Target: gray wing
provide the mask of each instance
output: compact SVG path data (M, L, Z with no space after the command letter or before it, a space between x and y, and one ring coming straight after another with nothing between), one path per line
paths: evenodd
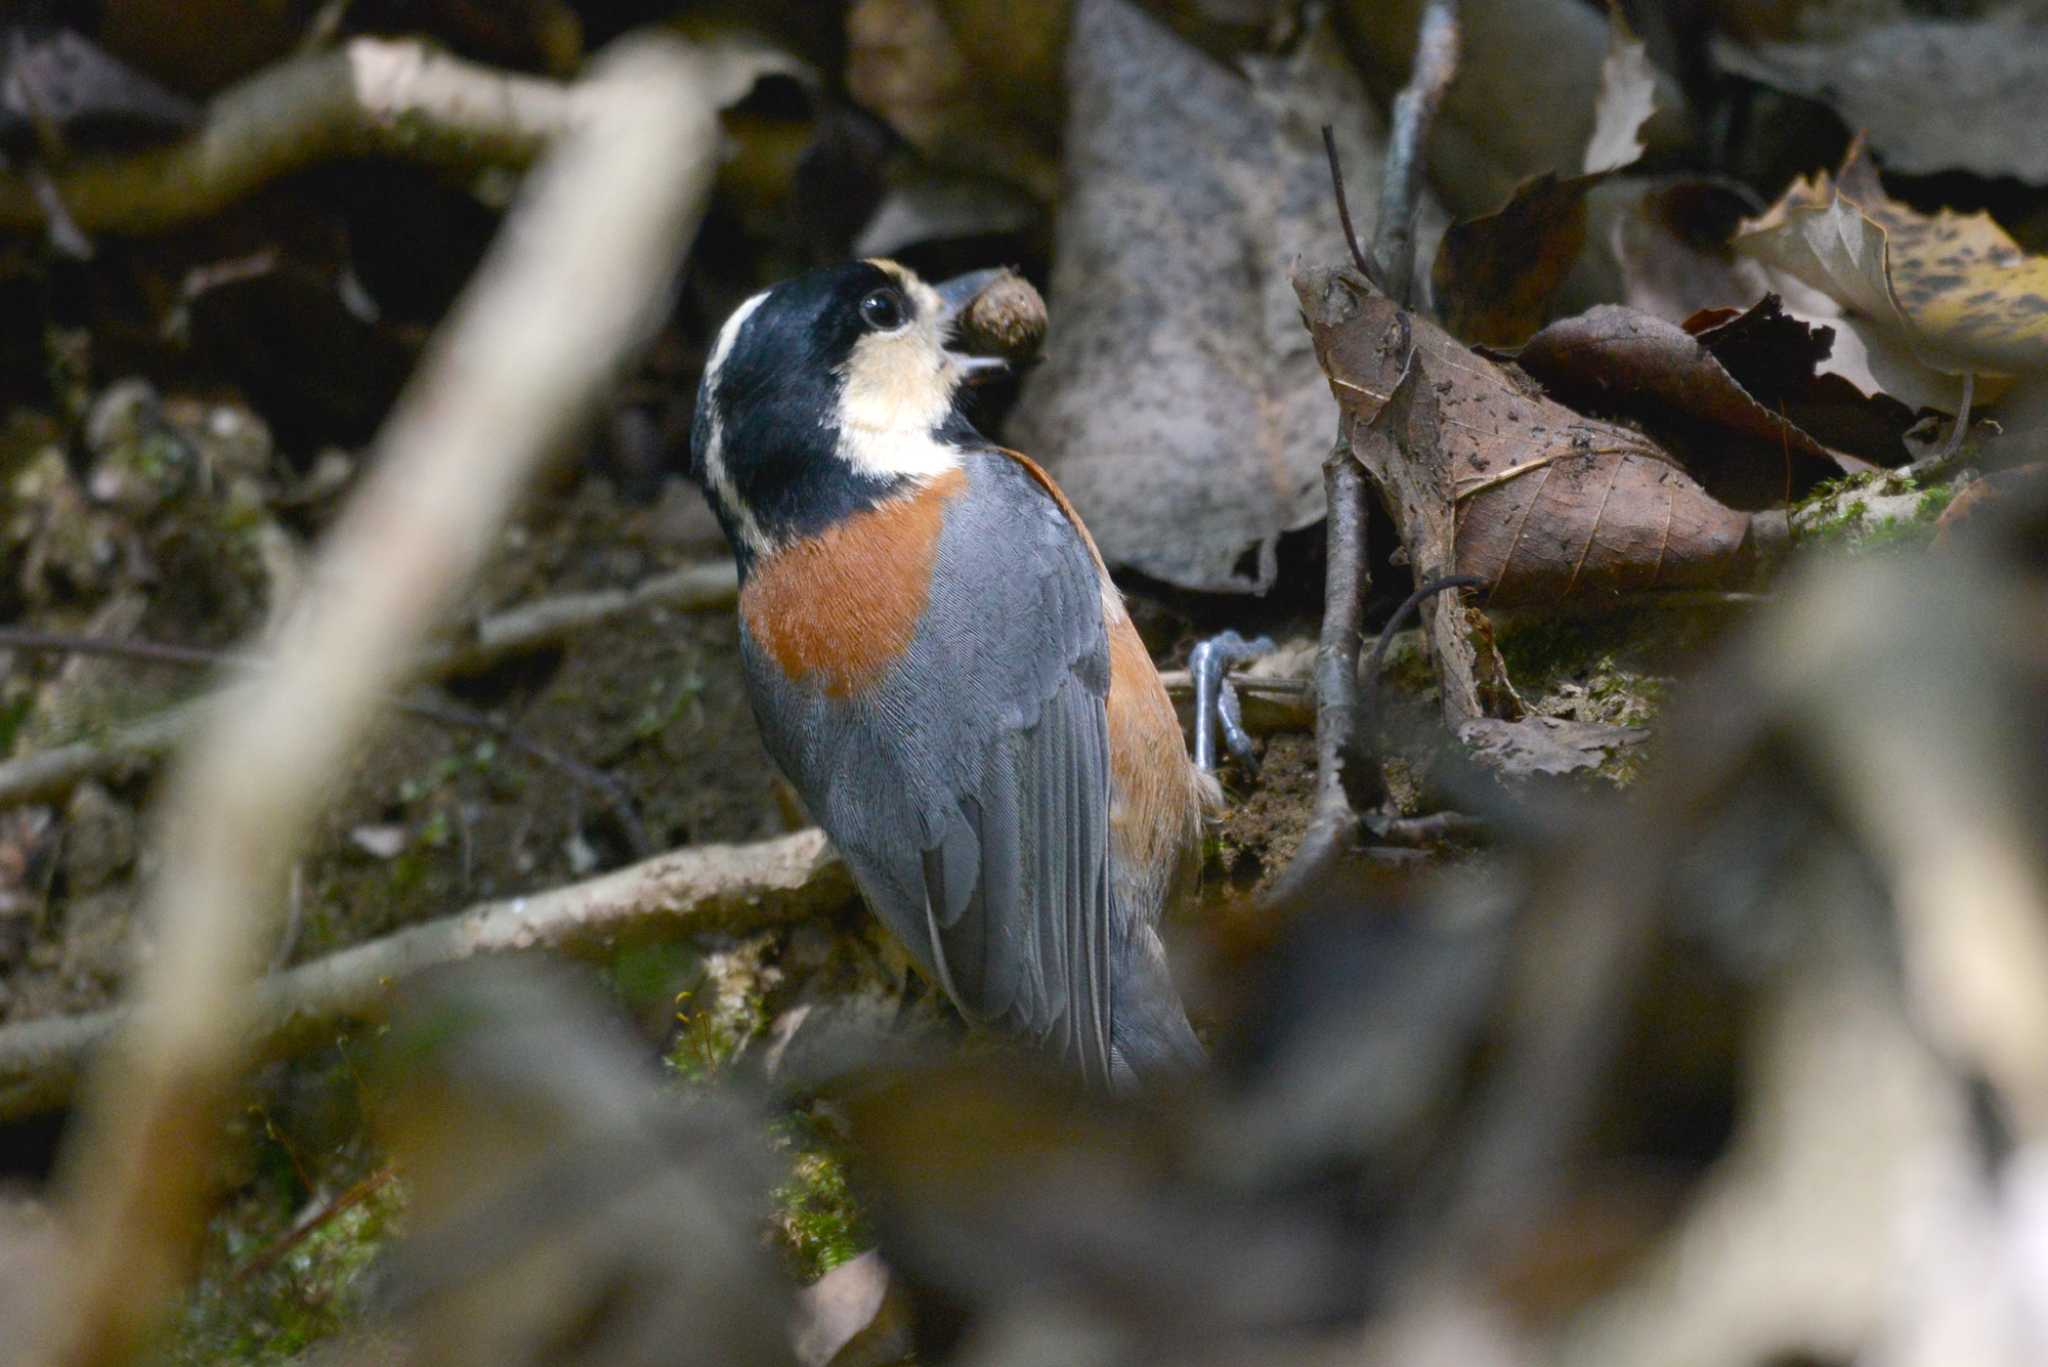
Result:
M1020 465L994 453L971 458L969 488L948 508L928 606L908 655L874 691L856 700L828 700L750 663L757 692L781 695L757 709L770 747L845 857L874 907L969 1017L1042 1040L1105 1086L1110 1071L1112 906L1108 870L1109 764L1107 722L1108 654L1095 561L1063 513Z

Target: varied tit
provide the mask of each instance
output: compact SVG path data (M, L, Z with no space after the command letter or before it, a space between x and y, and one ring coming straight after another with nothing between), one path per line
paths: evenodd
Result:
M692 463L739 562L740 653L765 746L843 855L873 909L969 1019L1015 1031L1072 1061L1092 1083L1117 1089L1200 1065L1203 1055L1172 982L1156 925L1161 910L1196 872L1205 786L1189 761L1171 702L1085 527L1045 470L980 436L961 411L962 385L993 362L948 348L951 323L993 272L934 288L892 261L872 260L818 270L746 300L722 327L702 380L692 434Z

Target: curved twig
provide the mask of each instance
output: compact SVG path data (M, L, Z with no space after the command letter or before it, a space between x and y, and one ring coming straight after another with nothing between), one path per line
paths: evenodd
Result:
M420 652L408 671L409 678L425 682L482 669L508 658L555 644L639 610L658 605L676 611L707 611L732 606L737 594L736 571L731 561L720 560L682 567L627 588L545 597L498 612ZM119 772L136 763L162 756L198 730L211 700L203 697L114 728L108 734L0 762L0 807L57 798L81 782ZM263 657L244 655L251 664Z
M400 984L430 969L472 958L544 950L580 956L610 956L622 938L764 927L830 911L854 896L850 876L821 833L814 829L749 845L689 847L593 878L520 897L485 902L265 977L251 989L253 1001L246 1013L245 1044L257 1057L282 1058L328 1042L342 1023L379 1018ZM68 1105L92 1056L130 1018L126 1009L112 1008L73 1016L51 1017L0 1027L0 1123L45 1113Z

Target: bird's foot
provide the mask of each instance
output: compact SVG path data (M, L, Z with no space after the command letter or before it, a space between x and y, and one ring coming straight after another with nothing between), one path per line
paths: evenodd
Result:
M1232 665L1273 652L1274 642L1265 637L1247 640L1234 631L1226 631L1198 643L1190 655L1189 668L1195 692L1195 763L1201 772L1212 775L1217 767L1216 737L1219 730L1232 755L1254 776L1258 771L1257 753L1243 726L1238 695L1225 673Z

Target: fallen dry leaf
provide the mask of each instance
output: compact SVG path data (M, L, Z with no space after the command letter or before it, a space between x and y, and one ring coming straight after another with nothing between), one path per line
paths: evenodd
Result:
M1544 395L1533 383L1469 350L1427 321L1404 313L1350 272L1317 269L1300 272L1295 282L1318 353L1351 433L1370 422L1412 362L1431 391L1441 433L1440 456L1431 469L1378 472L1418 579L1449 568L1487 580L1481 601L1496 606L1664 588L1725 586L1754 568L1749 516L1714 500L1669 452L1645 435L1613 423L1581 416ZM1447 521L1455 541L1455 565L1446 566L1441 542Z
M1362 185L1379 183L1379 155L1356 135L1376 117L1328 26L1313 29L1287 58L1244 61L1248 79L1190 46L1129 0L1081 0L1074 10L1068 72L1071 103L1064 192L1057 221L1046 361L1028 380L1008 435L1053 470L1088 522L1106 558L1177 586L1204 591L1257 592L1273 584L1277 538L1324 515L1320 467L1331 438L1330 398L1299 321L1286 273L1296 256L1342 240L1318 129L1325 122L1345 130L1346 171Z
M1546 172L1518 187L1507 204L1495 213L1453 224L1445 233L1432 270L1432 290L1439 315L1452 334L1473 345L1508 347L1519 345L1551 319L1554 297L1579 260L1586 238L1588 190L1605 178L1601 174L1564 178Z
M1800 181L1760 219L1744 223L1734 241L1738 249L1799 278L1875 325L1926 364L1942 372L2015 376L2048 369L2048 258L2030 257L1987 215L1943 211L1931 218L1887 197L1859 141L1833 179L1822 171L1813 182Z
M1622 306L1605 305L1546 327L1518 351L1513 359L1551 393L1580 411L1632 418L1672 451L1715 499L1734 507L1756 509L1790 503L1825 479L1868 468L1866 462L1839 457L1782 414L1766 408L1736 380L1705 345L1680 326ZM1802 376L1811 375L1810 357L1794 366Z
M1915 411L1887 394L1868 395L1840 375L1824 369L1835 345L1836 328L1814 325L1786 313L1778 296L1768 295L1747 310L1721 309L1703 311L1685 320L1684 328L1706 347L1734 379L1766 409L1784 416L1825 446L1882 465L1896 465L1908 458L1903 439L1916 422Z
M1524 183L1505 207L1493 214L1459 222L1445 232L1431 282L1440 317L1456 336L1474 345L1502 348L1519 345L1549 321L1603 303L1622 303L1676 322L1705 307L1744 304L1772 290L1771 275L1756 261L1732 256L1726 238L1755 202L1722 182L1694 178L1660 179L1599 174L1564 178L1546 175Z
M1740 308L1769 294L1779 296L1786 314L1834 334L1834 343L1820 367L1869 397L1888 395L1911 406L1956 409L1961 380L1929 368L1867 321L1847 313L1834 299L1787 273L1731 249L1730 240L1741 221L1761 207L1747 189L1728 181L1694 177L1641 178L1616 176L1593 187L1586 196L1586 250L1551 305L1553 316L1603 302L1619 302L1677 323L1704 309ZM1840 449L1864 452L1830 441Z
M1655 110L1656 74L1645 49L1616 11L1611 15L1608 46L1593 123L1583 155L1584 174L1562 178L1552 169L1523 181L1498 211L1455 223L1445 233L1432 270L1432 289L1439 316L1456 336L1470 344L1503 347L1517 345L1553 317L1557 294L1577 265L1586 242L1587 196L1615 170L1636 161L1645 149L1640 131Z

